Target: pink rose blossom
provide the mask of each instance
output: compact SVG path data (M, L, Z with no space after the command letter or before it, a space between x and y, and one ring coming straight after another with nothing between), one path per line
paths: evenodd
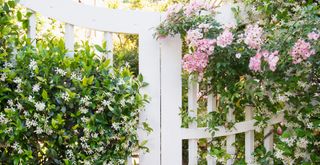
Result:
M198 28L203 30L205 33L208 32L211 27L211 25L209 24L202 23L198 25Z
M187 33L186 39L188 44L192 45L190 46L195 46L197 45L197 41L203 38L203 34L201 33L199 29L195 29L197 30L189 30Z
M309 33L308 35L308 39L311 40L318 40L320 37L320 33L317 33L313 31L314 32Z
M202 73L206 67L208 63L208 55L206 53L200 52L196 52L193 54L188 54L184 56L183 61L183 69L189 72L189 73L194 72Z
M276 69L277 64L279 60L278 51L274 51L273 53L269 54L270 55L266 57L266 61L267 61L269 65L269 69L272 71L275 71Z
M252 49L260 49L260 48L263 43L262 37L263 31L263 29L257 25L248 25L245 30L244 39L245 44L246 44Z
M200 39L202 40L198 40L196 43L197 51L200 51L207 54L208 55L209 55L213 54L214 48L214 46L216 42L216 40L212 39Z
M223 48L224 48L229 45L231 45L232 42L234 38L232 33L227 29L225 29L222 34L220 34L217 38L217 45Z
M249 66L250 70L252 70L256 72L262 71L261 70L261 57L262 57L260 53L257 53L256 55L250 58Z
M201 10L211 10L212 7L207 3L203 1L199 0L196 0L191 2L185 7L185 11L184 12L186 15L187 16L197 15L200 14Z
M295 44L290 53L293 59L293 63L296 64L297 64L305 60L311 56L315 54L315 50L313 49L311 49L311 45L310 43L305 41L306 40L299 39Z
M178 13L183 9L183 5L181 4L175 4L171 6L167 9L167 10L165 14L165 17L168 18L172 16L173 16Z

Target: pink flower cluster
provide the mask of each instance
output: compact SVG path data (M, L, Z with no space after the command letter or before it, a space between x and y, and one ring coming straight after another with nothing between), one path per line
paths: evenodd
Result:
M308 34L308 39L311 40L318 40L320 37L320 33L314 32L314 31Z
M311 56L315 54L315 50L313 49L311 49L311 44L302 39L299 39L295 44L290 53L293 59L293 63L296 64L297 64L305 60Z
M197 45L197 41L203 38L203 35L199 29L195 29L197 30L189 30L187 33L186 39L187 43L191 45L191 46L195 46Z
M230 29L225 29L222 34L220 34L217 38L217 45L223 48L224 48L229 45L231 45L232 42L234 38L232 33L228 30Z
M266 51L259 52L254 56L250 58L249 67L249 69L254 71L257 72L261 71L261 60L263 56L264 58L264 62L265 60L268 64L271 71L275 71L276 69L277 64L279 60L278 51L275 51L271 53L265 50Z
M208 63L208 54L201 52L198 51L193 54L188 54L184 56L183 61L183 69L189 72L189 73L194 72L202 73L206 67Z
M207 3L201 0L197 0L190 2L185 8L184 14L185 12L186 16L191 16L196 14L200 14L201 10L205 10L210 11L212 7Z
M165 14L165 17L168 18L172 16L173 16L178 13L183 9L183 5L181 4L175 4L171 6L167 9L167 10Z
M260 49L260 48L263 43L262 34L263 36L263 29L257 25L248 25L245 30L244 37L244 42L250 47L248 48L255 49Z
M214 39L200 39L202 40L198 40L196 43L197 52L198 51L205 53L208 55L209 55L213 54L214 48L215 43L216 45L216 40Z

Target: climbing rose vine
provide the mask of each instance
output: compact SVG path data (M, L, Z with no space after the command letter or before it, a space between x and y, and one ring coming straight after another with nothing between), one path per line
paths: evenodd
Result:
M254 108L254 117L256 124L260 129L256 131L256 140L254 156L256 164L270 164L272 159L275 164L320 164L320 77L320 58L319 54L320 46L320 34L319 3L311 1L305 2L285 2L261 0L244 0L244 7L240 8L235 4L233 9L236 20L231 24L220 24L214 18L217 13L215 7L201 1L192 1L187 4L176 4L169 8L166 14L166 18L157 28L156 36L160 39L179 34L184 43L182 66L188 76L196 76L200 87L198 102L200 111L204 101L208 94L212 93L219 98L217 111L212 112L205 116L206 120L199 120L197 123L207 121L204 125L208 125L210 131L214 134L216 126L223 125L229 128L234 124L225 121L225 116L230 108L235 109L236 122L244 121L244 109L249 106ZM275 140L274 150L267 152L263 146L264 134L258 131L266 127L267 120L281 112L285 114L285 120L281 123L274 126ZM224 150L223 145L225 141L218 139L212 142L209 153L223 163L230 157ZM243 150L237 150L235 157L236 165L245 163ZM238 140L234 146L244 146L244 140ZM182 121L194 121L182 111L182 116L187 119ZM281 7L282 13L275 9Z

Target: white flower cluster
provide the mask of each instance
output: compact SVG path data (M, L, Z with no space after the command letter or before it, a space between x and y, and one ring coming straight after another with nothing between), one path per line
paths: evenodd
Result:
M70 99L68 92L65 92L61 94L61 98L66 102L68 102Z
M37 69L38 67L37 62L33 59L30 61L29 68L32 72L33 71Z
M6 118L5 113L4 115L1 111L0 116L0 124L4 124L4 125L8 123L9 121L10 120Z
M41 102L36 102L35 105L36 110L39 111L43 111L44 110L46 106L45 103Z
M58 74L62 76L65 76L67 72L62 69L58 68L55 69L56 74Z
M89 101L92 99L88 96L84 96L86 97L82 97L80 100L80 104L87 106L88 106L93 102Z
M72 80L76 80L81 81L82 79L82 75L80 73L78 74L74 72L71 73L71 78Z
M34 86L33 84L32 91L35 92L39 92L41 88L40 84L35 84Z
M16 142L11 146L16 152L17 150L18 154L22 154L23 152L22 148L21 147L18 142Z

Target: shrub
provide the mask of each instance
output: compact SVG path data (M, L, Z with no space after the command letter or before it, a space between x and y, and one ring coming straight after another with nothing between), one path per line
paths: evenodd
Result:
M139 146L137 136L139 113L147 101L147 97L139 92L145 84L141 75L134 77L127 67L117 69L109 67L109 60L104 59L96 60L93 48L85 42L74 54L74 58L65 57L66 51L63 40L49 39L38 41L37 48L31 46L30 41L26 39L24 31L20 32L22 28L16 25L14 1L1 1L0 11L2 24L0 26L2 32L7 28L16 30L1 36L0 81L0 162L6 164L124 164L127 158ZM7 46L13 40L16 46Z

